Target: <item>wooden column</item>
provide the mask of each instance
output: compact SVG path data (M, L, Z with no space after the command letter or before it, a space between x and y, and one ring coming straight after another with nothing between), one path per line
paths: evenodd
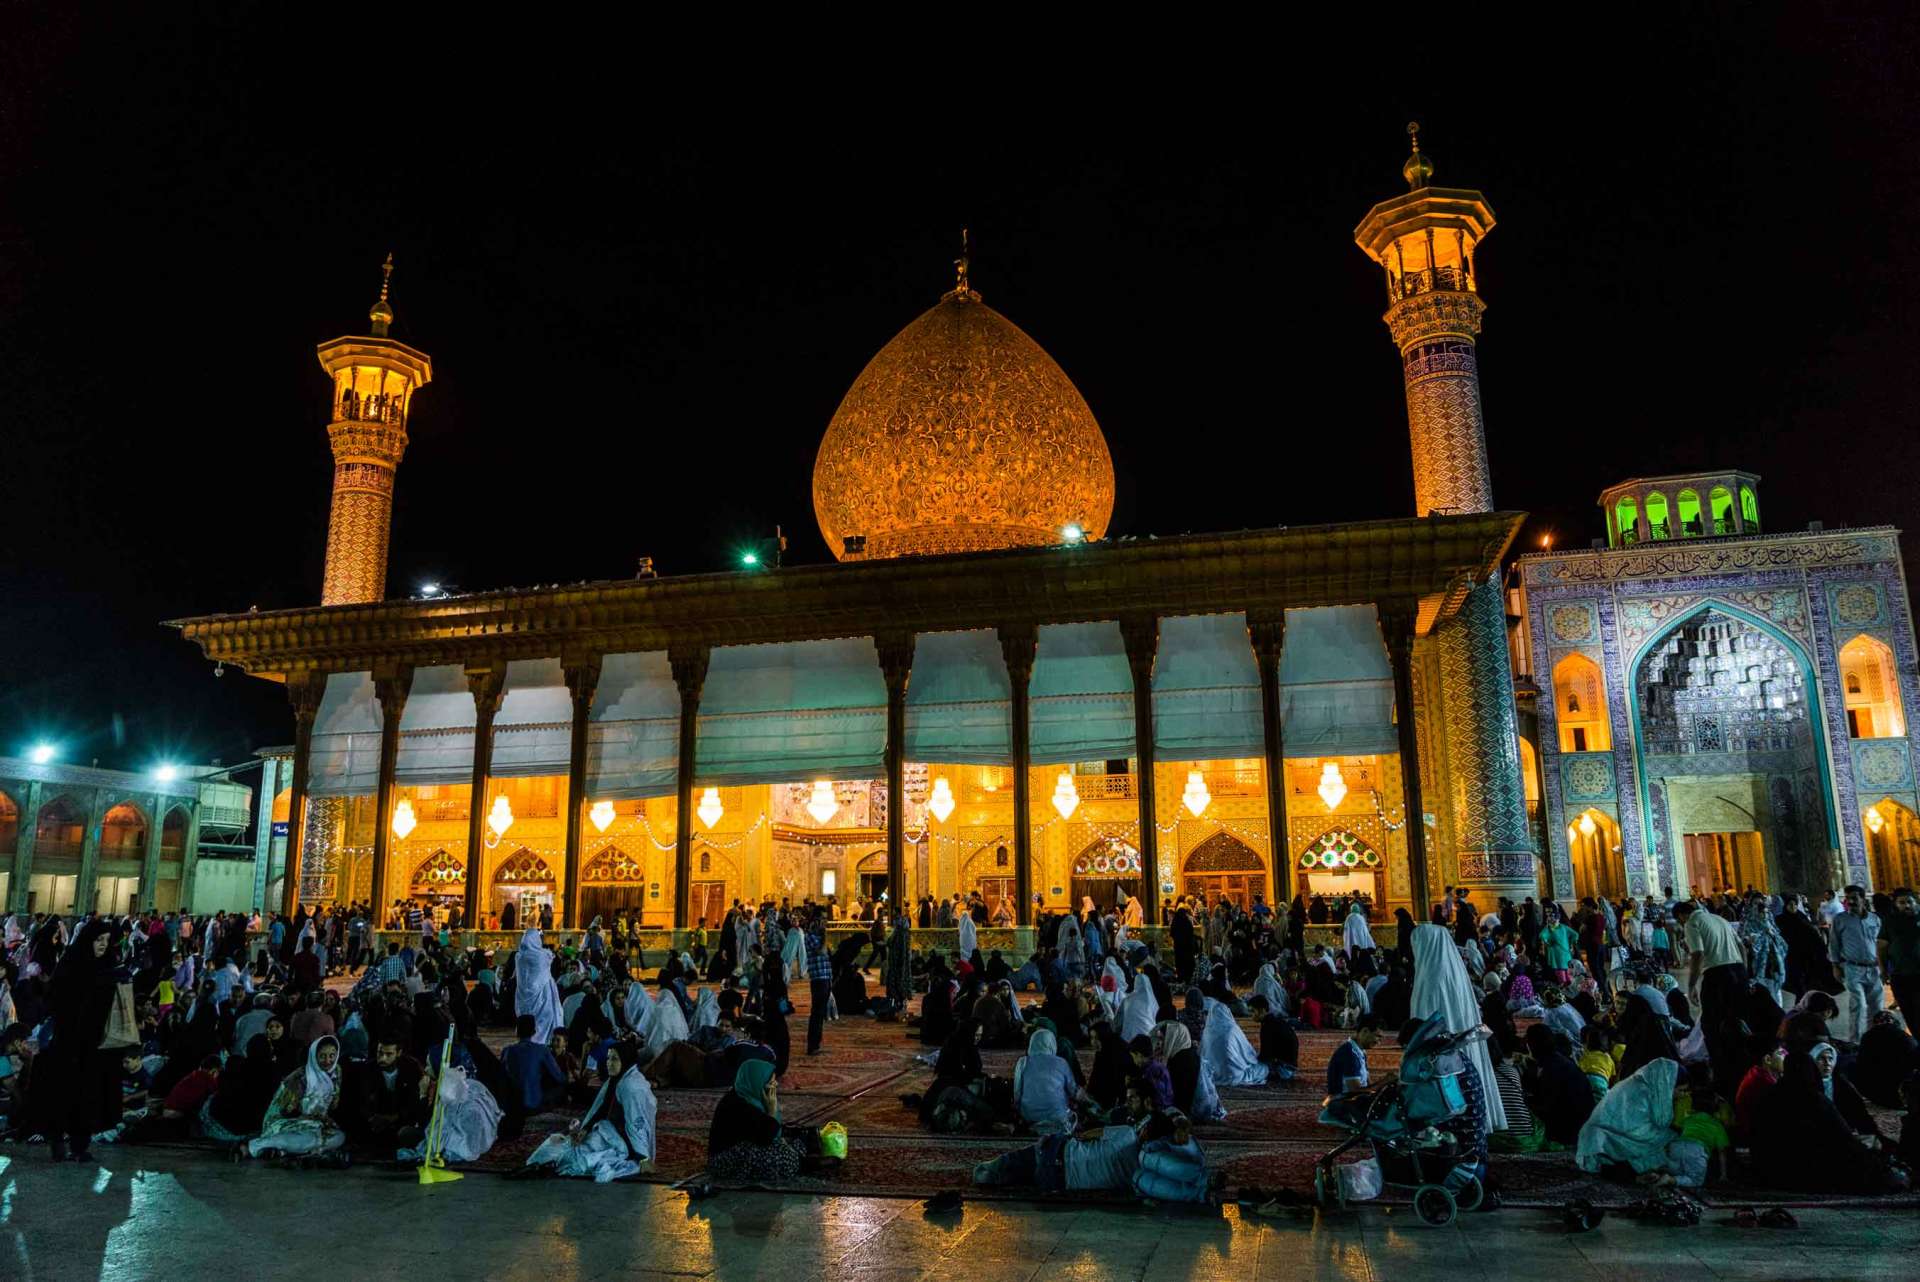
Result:
M288 676L287 686L295 717L294 749L291 760L289 823L280 912L291 919L298 907L308 805L307 788L309 783L311 742L314 722L325 687L325 675L316 672Z
M1288 821L1282 709L1279 670L1284 641L1285 617L1284 608L1248 614L1248 631L1257 662L1261 691L1265 781L1270 831L1270 903L1277 910L1292 898L1293 873Z
M1013 789L1013 828L1017 925L1033 926L1032 852L1030 766L1030 717L1029 690L1037 649L1037 631L1030 627L1002 626L998 633L1010 682L1010 710Z
M373 839L373 849L369 899L371 918L376 927L385 923L391 898L388 893L388 877L393 836L392 825L396 791L395 776L401 724L414 673L409 665L400 665L388 670L377 670L374 677L376 695L382 715ZM349 874L346 901L351 902L351 879Z
M585 803L589 716L601 669L600 655L570 659L562 666L572 705L564 860L564 886L560 922L565 929L581 929L578 917L583 808Z
M694 805L693 796L696 765L698 709L710 658L710 647L704 644L691 644L680 648L669 647L669 662L681 700L677 764L677 788L674 890L674 926L681 929L689 928Z
M493 724L502 700L507 666L502 659L467 665L465 672L475 703L473 762L471 778L465 890L463 905L463 929L477 929L484 862L488 783L490 772Z
M162 833L169 804L165 794L156 793L151 800L149 813L154 817L149 825L143 856L139 896L134 908L156 906L158 873L160 861Z
M8 907L11 912L22 913L27 912L29 887L39 813L44 795L45 784L37 780L29 780L27 785L16 842Z
M1157 655L1158 619L1153 615L1129 616L1121 620L1121 631L1132 678L1138 788L1139 840L1144 895L1143 916L1146 925L1160 924L1161 882L1158 857L1154 727L1152 696L1152 678Z
M1412 656L1416 616L1411 606L1385 605L1379 607L1380 625L1391 662L1395 696L1395 712L1405 800L1405 812L1413 918L1418 925L1430 921L1433 902L1429 886L1424 801L1422 793L1412 687Z
M914 907L913 889L907 883L904 844L904 787L906 699L915 645L914 633L879 634L875 639L887 695L885 762L887 794L887 824L886 849L889 892L894 914L906 912L911 920Z

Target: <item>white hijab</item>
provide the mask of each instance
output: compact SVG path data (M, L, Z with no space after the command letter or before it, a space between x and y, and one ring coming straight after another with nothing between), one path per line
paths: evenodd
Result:
M963 905L958 911L956 922L960 955L964 959L970 960L973 952L978 948L977 927L969 911Z
M1083 944L1080 924L1073 915L1067 914L1062 918L1057 939L1060 955L1065 959L1070 959L1077 962L1082 958Z
M1120 1004L1119 1034L1123 1040L1130 1042L1133 1037L1150 1034L1157 1021L1158 1002L1151 983L1143 976L1137 976L1130 990Z
M1656 1058L1607 1091L1579 1133L1576 1150L1576 1166L1592 1173L1611 1163L1626 1162L1637 1174L1664 1168L1668 1143L1675 1137L1672 1128L1673 1098L1680 1066L1672 1059Z
M1203 1033L1201 1052L1217 1086L1261 1085L1267 1083L1269 1071L1227 1007L1215 999L1209 998L1207 1002L1207 1018Z
M696 998L694 1012L690 1027L693 1032L708 1027L717 1026L719 1018L719 1009L714 989L708 988L699 991Z
M331 1103L337 1091L337 1076L340 1070L339 1043L335 1037L329 1035L318 1038L310 1045L304 1071L304 1087L301 1110L303 1116L314 1117L322 1115ZM335 1065L331 1072L319 1068L318 1052L322 1045L332 1043L336 1051Z
M624 1007L627 1024L634 1034L644 1042L650 1040L655 1014L654 1004L647 996L644 985L636 979L630 985Z
M1448 1032L1455 1034L1482 1027L1478 1003L1464 964L1448 930L1435 924L1416 925L1413 934L1414 975L1409 1013L1420 1020L1441 1014ZM1488 1050L1483 1039L1464 1048L1467 1060L1477 1072L1482 1088L1487 1130L1507 1130L1507 1121Z
M1276 963L1270 961L1262 964L1254 985L1255 995L1261 996L1267 1001L1270 1012L1276 1014L1285 1014L1287 1010L1286 994L1283 986L1278 979Z
M647 1041L648 1048L656 1054L674 1041L685 1040L690 1035L687 1023L676 996L671 989L662 989L653 1002L654 1013Z

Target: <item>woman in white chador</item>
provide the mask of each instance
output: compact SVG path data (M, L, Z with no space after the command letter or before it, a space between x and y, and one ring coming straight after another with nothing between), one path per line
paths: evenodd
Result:
M1444 926L1421 924L1413 932L1414 975L1409 1010L1413 1018L1424 1020L1439 1014L1444 1017L1447 1032L1455 1034L1483 1028L1478 1003L1458 947ZM1482 1135L1507 1128L1507 1117L1484 1036L1462 1048L1479 1086L1483 1109Z
M646 1046L649 1060L675 1041L685 1040L691 1035L685 1016L674 993L670 990L663 989L654 1002L654 1015Z
M1149 1035L1157 1022L1158 1000L1150 981L1145 975L1136 975L1132 986L1120 1003L1119 1016L1119 1034L1123 1041L1131 1042L1134 1037Z
M1343 950L1349 957L1361 950L1371 951L1377 946L1371 933L1363 905L1357 899L1352 905L1344 924Z
M1270 1013L1284 1015L1288 1013L1286 993L1278 977L1276 962L1269 961L1262 964L1254 984L1254 995L1265 998Z
M562 1003L551 969L552 957L543 945L540 929L536 926L525 931L516 951L515 968L515 1015L532 1015L536 1025L534 1042L547 1045L554 1030L562 1026Z
M973 953L978 949L978 934L977 927L966 905L960 905L956 921L959 956L964 960L971 960Z
M1201 1047L1201 1054L1217 1086L1248 1086L1265 1085L1269 1082L1270 1067L1260 1060L1257 1052L1226 1006L1214 999L1208 997L1206 1022Z
M701 990L697 995L693 1017L690 1023L690 1029L695 1032L702 1028L717 1026L719 1019L719 1008L715 991L710 988Z
M309 1049L305 1066L288 1075L276 1092L264 1116L260 1135L245 1144L247 1155L258 1157L273 1151L288 1156L301 1156L341 1149L346 1137L334 1119L339 1099L339 1042L330 1035L316 1039Z
M652 1169L655 1151L657 1101L650 1084L637 1064L638 1046L630 1039L623 1039L609 1047L606 1056L605 1081L586 1114L567 1131L550 1134L527 1159L527 1167L551 1166L559 1176L590 1177L597 1183L604 1183Z
M426 1089L438 1089L438 1130L429 1129L428 1140L437 1140L440 1154L447 1163L474 1162L491 1149L497 1137L502 1110L489 1090L469 1077L465 1070L457 1065L443 1071L437 1067L445 1057L447 1049L443 1043L433 1050Z
M650 1042L655 1019L655 1009L653 1001L648 998L644 984L636 978L631 983L626 993L623 1009L626 1022L631 1035L645 1045Z
M1124 969L1115 957L1109 955L1103 965L1099 984L1095 990L1095 995L1110 1019L1116 1018L1127 991L1127 981Z

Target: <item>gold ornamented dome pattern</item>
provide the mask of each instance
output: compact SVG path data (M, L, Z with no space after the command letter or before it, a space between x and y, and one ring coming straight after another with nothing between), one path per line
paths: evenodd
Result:
M1021 329L982 302L963 279L961 284L899 333L873 357L842 400L821 443L814 468L813 493L817 520L830 549L842 560L966 552L1062 543L1064 527L1077 524L1088 540L1106 531L1114 500L1114 473L1109 449L1089 406L1059 365ZM848 536L863 536L864 551L846 551Z

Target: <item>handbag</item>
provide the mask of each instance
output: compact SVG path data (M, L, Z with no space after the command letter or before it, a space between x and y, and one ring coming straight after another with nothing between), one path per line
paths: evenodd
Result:
M138 1022L136 1017L131 983L124 981L117 984L114 1002L109 1012L104 1034L100 1045L102 1049L124 1046L138 1045L140 1041Z

